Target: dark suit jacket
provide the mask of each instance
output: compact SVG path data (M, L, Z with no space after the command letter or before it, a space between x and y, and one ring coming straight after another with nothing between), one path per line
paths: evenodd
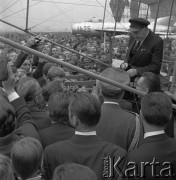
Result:
M14 143L18 141L20 138L18 135L13 132L3 137L0 137L0 153L2 154L10 157L12 146L13 148Z
M20 136L27 136L35 138L39 140L39 141L41 140L39 135L37 129L36 125L33 119L31 118L29 109L28 109L25 101L24 98L20 97L11 102L11 104L14 108L16 112L16 128L15 133L19 135Z
M10 156L12 147L14 143L24 136L29 136L37 139L40 140L39 133L38 135L37 129L35 123L31 117L30 118L30 113L23 98L19 98L11 102L11 104L14 108L16 112L16 129L11 133L3 137L0 137L0 153L5 155Z
M37 126L38 130L41 130L46 128L50 126L52 121L51 119L45 110L41 109L38 108L36 104L32 103L33 104L27 104L29 109L30 110L32 119L34 120Z
M155 175L160 175L163 169L167 168L167 171L163 172L164 173L169 174L168 171L168 163L164 165L162 164L165 162L169 162L173 168L171 174L175 173L175 176L176 176L176 140L172 138L170 138L165 134L160 134L162 135L157 135L145 138L142 145L128 154L127 162L135 162L138 166L139 174L142 175L142 173L140 170L141 166L142 168L141 162L150 162L148 163L156 162L154 163L158 162L161 164L155 165L154 171ZM148 165L145 169L145 178L139 178L142 179L149 180L156 179L156 177L152 176L152 165ZM176 177L169 177L171 178L164 178L161 176L157 179L161 180L168 179L172 179L174 180ZM137 178L132 178L135 179L139 179Z
M151 31L150 30L148 35L138 50L132 58L130 54L135 43L135 39L133 38L130 39L125 61L131 65L131 67L137 69L137 75L140 76L145 72L152 72L156 74L158 74L160 73L161 65L163 54L163 41L159 36L155 34Z
M115 162L119 157L123 158L126 154L125 150L113 144L104 141L94 135L92 136L87 136L75 135L69 140L58 142L47 147L46 148L44 152L44 167L46 175L46 179L51 179L54 170L57 166L67 162L70 162L85 165L91 168L96 173L98 180L100 180L104 179L103 176L103 172L104 168L103 163L103 158L108 156L113 157L115 158ZM122 168L124 164L124 161L118 165L119 168Z
M42 139L43 147L44 148L49 145L55 143L59 141L61 141L69 139L73 136L74 136L75 129L70 126L67 124L56 122L58 123L53 123L51 126L40 131L39 132L41 139Z
M134 136L135 131L136 127L136 121L135 119L136 115L132 113L128 112L124 110L119 106L115 104L106 104L104 103L101 108L101 116L99 124L97 126L97 134L104 140L115 144L127 150L128 150Z

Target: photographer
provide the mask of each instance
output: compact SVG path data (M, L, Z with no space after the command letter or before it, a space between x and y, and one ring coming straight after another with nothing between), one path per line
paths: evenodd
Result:
M26 46L36 50L40 50L41 43L41 39L37 37L32 37L28 39L26 45ZM16 68L20 68L23 63L28 56L28 53L27 53L23 51L21 51L18 55L18 56L15 62ZM33 65L37 65L38 61L38 57L35 57L34 55L33 60Z
M33 60L32 65L33 67L37 67L33 72L32 74L33 78L37 79L41 77L42 75L42 71L44 64L45 66L45 61L40 61L38 56L33 56ZM36 36L37 37L32 37L27 40L26 46L31 48L35 50L42 51L44 42L44 39L42 38L40 38ZM21 51L18 56L15 63L16 67L16 68L20 68L28 56L28 53Z

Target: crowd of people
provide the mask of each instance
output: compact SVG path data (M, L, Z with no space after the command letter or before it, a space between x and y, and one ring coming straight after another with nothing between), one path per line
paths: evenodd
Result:
M43 59L34 55L12 48L2 43L0 44L1 52L0 59L2 63L0 73L1 86L0 93L0 175L2 180L87 180L120 179L175 179L176 168L176 142L174 136L174 115L172 107L172 100L161 88L160 77L154 72L141 70L141 73L136 83L136 89L145 95L137 96L130 94L135 99L135 103L128 101L129 93L120 88L98 80L92 85L86 85L85 81L89 82L92 78L55 63L50 63ZM100 63L110 64L109 55L109 43L104 43L95 37L91 38L85 38L65 33L67 34L48 34L47 38L68 48L78 52L81 54L76 54L65 49L47 42L44 34L34 37L24 37L11 35L11 39L31 48L70 64L95 73L101 76L122 84L128 86L131 84L132 71L125 71L121 68L110 67ZM128 39L114 39L113 58L125 60ZM132 65L133 59L124 63ZM84 85L79 85L78 80L84 81ZM84 56L92 57L98 61L94 61ZM152 53L147 55L149 58ZM134 34L140 33L135 31Z

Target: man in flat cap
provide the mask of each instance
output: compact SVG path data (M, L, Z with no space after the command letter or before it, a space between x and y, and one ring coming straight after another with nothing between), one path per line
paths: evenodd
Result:
M141 124L136 114L123 109L120 105L121 98L123 97L124 91L124 90L120 88L101 81L99 81L98 85L103 96L104 100L104 102L101 107L101 116L99 124L97 126L97 134L106 141L113 143L129 151L135 148L139 145L140 141L143 137L143 132L141 128ZM107 68L107 69L103 71L100 75L107 78L123 84L125 85L129 85L130 81L130 77L129 77L128 73L123 70L115 68Z
M163 53L163 41L159 36L148 29L148 24L149 26L150 22L142 18L135 18L128 20L131 24L129 30L131 36L126 56L125 61L121 66L122 69L126 70L130 77L132 82L134 80L136 76L140 76L145 72L152 72L156 74L160 74L161 65L162 61Z

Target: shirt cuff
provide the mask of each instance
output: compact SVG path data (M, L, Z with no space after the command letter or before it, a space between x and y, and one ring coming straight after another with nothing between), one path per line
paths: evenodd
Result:
M16 93L18 92L12 92L12 93L8 95L8 99L10 103L11 102L19 98L20 96Z

